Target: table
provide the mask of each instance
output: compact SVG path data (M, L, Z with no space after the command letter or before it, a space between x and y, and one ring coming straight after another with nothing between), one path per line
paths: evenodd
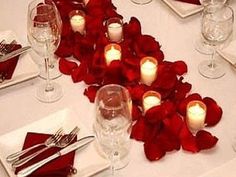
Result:
M131 160L128 166L118 172L116 176L126 176L135 177L148 176L152 177L156 176L165 177L199 177L205 174L205 177L216 177L218 173L211 174L211 170L215 169L222 165L227 167L227 162L230 162L232 168L222 168L221 171L225 169L224 176L236 176L235 169L232 167L236 165L236 155L231 146L233 137L236 136L236 131L234 130L236 126L236 92L236 73L234 69L226 64L227 72L225 76L219 79L215 80L206 79L199 74L197 68L198 64L209 56L198 53L194 48L194 44L200 35L200 13L184 19L178 16L160 0L153 0L152 3L142 6L136 5L128 0L113 0L118 12L124 16L124 21L128 21L131 16L135 16L141 21L143 33L152 35L161 43L166 60L172 61L179 60L184 60L188 66L188 72L185 76L185 80L192 84L192 93L196 92L201 94L203 97L208 96L214 98L223 109L223 116L221 122L216 126L208 130L220 139L217 146L213 149L194 154L180 150L181 151L168 153L161 161L149 162L145 157L142 143L133 140L131 152ZM69 76L63 76L55 80L62 85L64 90L64 95L62 99L55 103L47 104L39 102L34 96L36 87L44 80L37 78L0 90L0 135L4 134L40 119L44 117L67 107L74 110L78 115L82 122L91 128L94 120L93 111L93 106L83 94L85 86L84 83L80 83L74 84ZM19 1L11 0L5 1L1 0L0 15L0 30L11 30L15 31L23 45L27 45L26 28L26 23L27 5L30 0L23 0ZM0 177L6 177L7 175L2 166L0 164ZM236 2L231 1L230 3L236 13ZM97 175L99 177L106 176L102 173Z

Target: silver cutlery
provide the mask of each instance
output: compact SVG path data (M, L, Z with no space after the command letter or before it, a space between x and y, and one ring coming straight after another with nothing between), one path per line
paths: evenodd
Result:
M75 150L80 149L81 149L90 143L94 140L94 136L86 136L88 137L84 137L78 140L74 143L68 146L63 149L62 149L56 153L50 156L45 159L27 167L19 171L17 174L18 177L24 177L29 175L39 168L51 161L57 158Z
M25 46L27 47L23 47L19 49L13 51L2 56L0 56L0 62L3 62L8 60L16 56L20 55L25 52L29 50L30 49L32 48L29 46Z
M8 156L7 156L6 160L8 161L6 162L13 162L15 161L21 156L38 147L43 146L48 146L53 143L60 137L61 137L62 133L63 133L63 129L61 128L59 129L51 136L44 142L39 144L37 144L31 147L21 151L19 151Z
M63 137L63 135L59 136L58 137L53 143L51 143L47 146L42 149L41 149L30 155L25 157L25 158L15 161L12 163L12 167L15 168L20 166L28 162L32 159L34 158L48 149L52 147L56 147L63 148L67 146L73 141L77 134L80 129L76 126L68 135L64 135Z

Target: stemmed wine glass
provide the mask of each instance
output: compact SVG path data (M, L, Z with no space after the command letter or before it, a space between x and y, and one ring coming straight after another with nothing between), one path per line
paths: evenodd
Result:
M195 49L199 52L203 54L207 54L208 55L212 54L213 51L211 46L202 39L202 35L196 42L195 45ZM225 4L227 0L199 0L201 4L204 8L208 5L213 4L223 5Z
M94 128L97 138L99 144L106 157L110 159L111 163L111 172L113 176L115 170L120 169L124 167L128 164L129 160L130 140L130 136L132 123L131 114L131 105L132 105L130 96L128 90L122 86L114 84L109 84L99 89L96 95L95 103L96 109L96 120L94 124Z
M28 5L28 9L27 34L28 40L31 45L33 49L39 56L44 58L46 71L46 82L39 87L36 92L36 96L40 101L45 102L54 102L58 100L62 97L62 89L60 85L54 82L51 82L49 72L49 68L50 58L57 48L59 44L61 35L62 22L59 14L54 3L50 0L46 1L42 0L34 0Z
M198 68L201 75L208 78L213 79L219 78L222 77L225 73L223 66L220 61L215 60L216 50L216 49L219 44L223 44L231 35L233 30L234 14L233 10L228 6L225 5L223 6L216 4L210 4L204 8L201 24L201 33L205 41L213 48L212 59L210 60L205 61L201 62Z
M151 0L131 0L133 3L141 5L147 4L153 1Z

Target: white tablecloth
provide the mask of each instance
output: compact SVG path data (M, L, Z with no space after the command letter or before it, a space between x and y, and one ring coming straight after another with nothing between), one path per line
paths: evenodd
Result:
M195 154L183 151L173 152L167 154L161 161L149 162L145 157L142 143L134 141L131 151L131 160L128 166L117 173L117 176L132 177L153 176L166 177L215 177L214 170L221 166L222 176L236 176L235 168L236 160L232 160L236 155L231 146L233 136L236 136L236 98L236 71L226 64L227 73L224 77L214 80L206 79L199 74L197 68L198 64L209 56L198 53L194 48L194 44L200 35L200 13L184 19L182 19L178 16L160 0L153 0L150 4L142 6L136 5L129 0L112 0L118 9L118 12L124 16L124 20L128 21L131 16L135 16L141 21L143 33L153 35L160 43L165 55L165 59L170 61L183 60L188 64L188 72L185 76L185 80L192 83L192 92L199 92L203 97L208 96L214 98L223 109L223 115L222 119L218 125L212 128L208 129L211 133L218 137L219 141L215 148ZM55 80L61 84L64 90L64 95L62 99L55 103L47 104L39 102L35 97L35 89L43 80L38 78L0 90L0 135L7 133L62 109L68 107L74 110L78 115L79 119L90 128L94 120L93 111L93 106L83 94L85 86L83 83L74 84L69 76L63 76ZM26 23L27 5L30 0L0 0L0 31L9 29L15 31L23 45L27 45L26 28ZM0 176L4 177L8 175L0 164ZM231 1L231 5L236 13L236 2ZM105 176L103 173L96 176Z

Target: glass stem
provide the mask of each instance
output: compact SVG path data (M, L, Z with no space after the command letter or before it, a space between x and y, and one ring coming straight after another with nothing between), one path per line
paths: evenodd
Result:
M45 61L46 75L46 85L45 90L46 92L53 91L53 89L54 89L52 84L51 83L49 71L49 64L50 60L49 62L49 57L45 57Z
M47 57L46 55L45 60L46 76L46 84L45 91L48 92L53 91L54 89L53 85L51 83L49 70L50 64L50 60L49 55L50 57L49 52L49 43L47 39L46 42L46 49Z
M216 49L214 45L213 47L213 51L211 57L211 62L209 67L213 70L216 66L215 61L216 53Z

